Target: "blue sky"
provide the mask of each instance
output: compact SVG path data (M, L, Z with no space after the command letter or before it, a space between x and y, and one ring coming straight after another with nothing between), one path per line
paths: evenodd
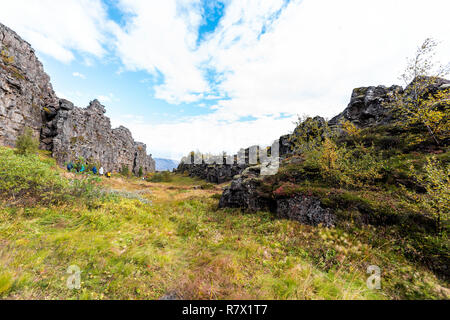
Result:
M420 1L416 0L379 0L374 7L370 1L352 0L223 0L59 0L0 0L0 21L10 27L31 44L40 58L58 96L73 101L78 107L84 107L96 97L105 105L113 126L124 125L131 130L135 139L146 143L150 152L157 157L177 159L192 150L215 153L225 151L231 153L254 144L267 145L281 135L292 131L298 115L320 115L330 118L343 110L348 102L353 88L363 86L400 84L398 77L405 65L405 60L426 37L432 37L441 42L438 58L444 61L450 56L448 13L450 4L447 0Z
M68 64L44 55L42 57L46 72L51 75L55 91L62 97L66 97L81 107L86 106L93 98L97 98L107 106L108 114L111 118L133 117L140 121L150 124L155 124L163 122L175 122L187 117L208 114L214 112L208 108L217 103L218 99L202 99L193 103L183 102L174 104L154 97L155 93L153 87L162 84L164 80L164 74L152 75L145 71L134 71L124 70L121 61L114 56L114 52L109 52L101 59L93 59L89 62L84 61L86 57L76 54L76 59ZM214 31L224 13L225 4L221 1L212 1L202 0L202 21L198 29L198 36L197 45L200 45L206 36ZM128 15L119 8L116 1L110 0L103 0L108 17L119 25L126 26ZM212 84L216 81L214 71L205 72L205 76ZM130 113L124 113L127 109Z

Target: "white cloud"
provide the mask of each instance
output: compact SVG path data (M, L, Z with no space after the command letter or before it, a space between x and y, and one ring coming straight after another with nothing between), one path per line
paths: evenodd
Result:
M115 28L114 22L108 21L105 9L100 0L36 0L0 0L0 22L8 26L19 34L37 50L53 57L58 60L67 63L75 59L74 50L83 55L92 55L96 57L102 57L106 52L104 44L107 40L107 31Z
M83 74L78 72L75 72L72 74L74 77L78 77L82 79L86 79L86 76Z
M116 97L113 93L110 93L106 95L98 95L98 97L97 99L102 103L106 103L116 101L116 102L121 100L120 99Z
M140 26L141 37L127 37L131 44L140 42L138 47L131 46L128 51L129 65L137 69L145 68L153 73L156 68L171 75L169 79L178 78L183 80L179 83L169 81L161 88L165 94L159 93L159 97L172 101L192 101L188 93L192 91L202 92L202 85L190 85L191 78L199 80L192 83L200 84L201 71L205 66L215 69L221 76L221 82L218 87L220 95L230 97L209 108L215 111L212 115L195 117L187 121L153 126L133 125L133 131L157 153L173 157L197 148L206 152L217 152L225 149L230 152L255 143L267 143L292 129L296 113L331 117L342 111L348 103L353 87L399 83L397 78L404 66L405 60L426 37L433 37L443 41L440 52L443 58L450 56L450 44L447 39L450 32L447 16L450 11L450 2L443 0L420 1L402 0L395 1L381 0L374 2L355 0L315 0L291 1L285 8L283 0L238 1L230 2L216 32L209 36L199 48L192 48L182 40L188 31L187 24L174 34L167 35L166 23L159 21L151 27L143 22L134 24ZM152 30L160 36L172 40L162 44L164 59L159 56L160 43L152 36L145 37L145 30ZM250 122L239 122L240 117L253 116L258 120ZM292 115L289 119L276 119L280 113ZM162 14L171 25L173 20ZM179 52L184 57L178 64ZM181 82L188 78L186 85ZM266 32L261 34L264 27Z
M413 53L415 49L426 37L431 36L447 42L442 45L443 56L450 56L450 45L448 38L450 27L446 18L450 8L450 2L444 0L420 1L403 0L395 1L380 0L375 3L358 0L315 0L293 1L282 11L278 19L270 19L282 6L282 0L265 1L232 1L217 32L199 49L206 51L211 59L210 66L225 74L224 80L219 87L221 92L227 94L232 99L220 102L222 108L218 111L223 117L252 115L257 116L280 112L329 116L333 116L344 108L354 87L383 84L388 85L398 82L397 77L404 66L405 57ZM265 24L267 29L265 34L259 34Z
M225 122L218 119L213 115L187 118L182 121L170 123L152 125L143 123L139 117L129 117L111 118L113 126L124 125L132 130L134 138L147 144L149 152L159 157L179 160L189 152L193 150L199 150L218 154L224 151L234 155L241 147L247 147L258 144L265 146L269 145L280 136L280 132L285 132L287 128L294 128L295 117L280 119L274 119L271 117L264 117L254 121L248 122Z
M194 51L197 38L197 31L202 19L201 14L200 1L157 1L119 0L121 9L132 15L125 28L116 30L116 43L117 53L127 70L145 70L157 78L162 75L163 83L155 88L155 97L172 103L189 102L197 101L203 97L202 93L207 92L209 88L200 67L202 58Z
M450 9L450 2L446 0L380 0L376 1L346 0L292 0L287 6L283 0L228 0L225 14L215 32L209 35L197 46L198 28L202 22L200 0L167 0L163 1L119 0L118 4L127 15L126 25L121 27L108 20L100 0L39 0L0 0L0 21L17 31L38 50L66 62L73 60L76 52L81 53L86 64L92 64L90 57L103 57L111 47L123 64L123 70L148 71L152 81L160 79L162 83L153 88L156 97L172 103L199 102L199 107L208 99L218 100L209 110L213 114L187 118L176 122L146 126L139 117L123 117L114 122L129 126L135 136L146 143L154 154L175 158L197 148L206 152L232 151L257 143L267 143L292 129L296 113L331 117L346 108L353 87L383 84L390 85L398 82L397 78L404 66L405 60L427 36L443 41L440 49L442 62L447 62L450 52L448 13ZM219 76L217 86L206 79L204 70L214 70ZM239 119L248 116L257 117L253 122L240 122ZM114 98L105 94L99 99L107 103ZM277 119L281 113L290 115L289 119Z

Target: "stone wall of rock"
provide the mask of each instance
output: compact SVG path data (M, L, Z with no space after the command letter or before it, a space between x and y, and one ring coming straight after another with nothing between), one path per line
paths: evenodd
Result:
M96 100L93 100L87 108L83 109L73 106L67 101L62 102L64 106L54 119L56 131L53 140L53 155L59 163L64 163L69 161L73 161L81 157L90 161L100 163L106 170L119 171L123 166L127 166L130 172L138 174L141 167L144 172L153 172L155 169L155 164L152 158L147 153L145 144L134 141L130 131L124 127L113 129L111 127L110 119L104 115L106 111L105 107Z
M246 149L239 150L238 154L232 156L233 162L232 164L228 164L225 158L220 157L212 162L208 161L202 161L202 163L197 162L192 159L183 158L180 163L176 171L179 173L187 173L192 177L197 177L205 180L211 183L217 183L219 184L230 181L236 176L241 174L246 168L253 166L251 163L249 154L251 149L257 150L255 152L259 153L259 146L253 146ZM292 147L289 134L279 138L279 157L283 159L291 154Z
M331 226L335 225L336 217L329 209L322 207L320 200L312 196L299 194L290 197L278 198L261 194L259 187L263 181L258 172L258 167L249 167L233 179L230 185L225 188L219 203L220 208L241 208L248 211L270 210L275 213L277 217L296 220L304 224ZM327 122L330 127L338 128L341 121L349 121L361 128L388 124L395 120L394 116L386 106L386 102L390 101L394 93L400 93L403 98L407 97L408 87L404 89L398 86L387 87L383 86L367 87L354 89L348 107L340 114ZM294 137L287 135L280 138L280 160L290 157L284 162L303 161L290 156L292 155ZM432 94L450 88L450 81L438 78L430 82L422 94ZM310 120L325 124L325 119L317 117Z
M28 43L24 41L13 31L0 23L0 145L14 146L16 139L23 131L26 126L32 129L36 137L40 136L44 121L45 114L54 114L59 107L59 101L54 92L48 76L44 71L41 63L36 57L34 51Z
M53 91L49 76L45 73L42 65L37 58L33 49L13 31L5 26L0 24L0 132L0 145L15 146L16 139L23 131L26 126L32 128L34 135L40 139L40 148L51 151L53 155L61 165L68 161L76 160L79 156L99 163L107 170L118 171L124 166L128 167L130 172L138 174L141 167L143 173L155 171L155 163L151 156L147 155L146 145L133 140L131 133L127 128L121 127L112 130L109 118L104 115L107 110L96 100L92 101L86 109L77 108L69 101L57 97Z
M319 199L313 196L300 194L290 197L280 197L276 198L268 195L262 194L260 190L263 180L260 174L260 166L253 166L246 169L238 176L233 179L229 187L225 188L219 203L219 208L240 208L249 212L264 211L273 211L277 218L295 220L301 223L316 226L320 224L327 227L331 227L335 225L336 221L336 215L329 209L323 207Z

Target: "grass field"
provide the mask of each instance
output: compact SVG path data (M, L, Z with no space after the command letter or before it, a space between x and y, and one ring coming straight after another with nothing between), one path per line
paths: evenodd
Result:
M188 299L388 299L449 298L448 284L421 265L405 258L400 252L399 243L389 236L390 228L378 229L368 226L355 229L350 234L347 230L304 226L292 221L275 220L269 212L246 214L238 210L221 210L217 209L221 186L204 190L197 187L205 182L174 174L170 183L152 183L134 178L116 177L89 182L104 190L101 195L88 197L82 194L74 199L53 202L50 206L44 201L19 201L15 194L15 202L4 189L0 206L0 297L4 299L159 299L167 295ZM38 167L55 173L41 192L56 192L48 186L56 183L53 179L88 179L64 173L48 157L32 158ZM10 163L10 170L0 171L0 177L4 181L11 177L13 168L20 165L21 159L2 147L0 159L4 163ZM378 265L381 269L381 290L369 289L366 284L368 265ZM67 288L68 268L74 265L81 269L81 289ZM22 198L36 199L32 193L23 191Z

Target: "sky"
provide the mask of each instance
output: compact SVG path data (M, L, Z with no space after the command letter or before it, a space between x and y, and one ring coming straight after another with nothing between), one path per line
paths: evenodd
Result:
M178 160L192 150L213 153L225 152L234 153L241 148L257 144L269 145L281 135L292 132L298 116L322 116L330 118L343 111L349 101L353 88L365 86L403 84L398 78L406 64L406 60L428 36L440 42L436 58L444 63L450 60L450 25L448 21L450 1L446 0L225 0L221 1L207 0L0 0L0 22L10 27L33 46L59 97L70 100L80 107L86 107L92 99L97 99L104 105L114 127L121 125L128 127L136 140L144 142L152 156Z

